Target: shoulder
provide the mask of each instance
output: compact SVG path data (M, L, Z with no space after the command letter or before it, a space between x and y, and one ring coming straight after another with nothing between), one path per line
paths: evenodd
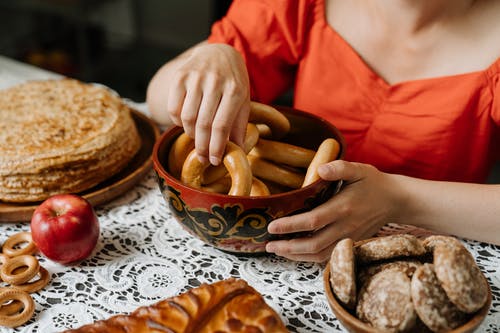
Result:
M319 6L322 5L325 0L296 0L292 1L288 0L234 0L229 10L228 14L229 16L237 12L245 11L248 15L257 14L271 15L277 17L285 18L294 20L308 16L314 13L315 9Z
M274 45L279 48L284 44L295 50L292 52L297 56L307 36L311 26L314 22L315 13L318 13L318 7L323 4L324 0L234 0L232 3L226 16L214 24L209 40L213 42L216 38L218 42L236 39L243 40L252 41L252 44L261 43L254 47L262 47L262 43L269 45Z

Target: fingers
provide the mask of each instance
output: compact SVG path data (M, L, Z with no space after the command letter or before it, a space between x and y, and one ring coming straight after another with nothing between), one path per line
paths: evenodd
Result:
M248 118L250 93L248 75L243 59L237 51L227 45L207 44L192 50L190 54L176 62L172 68L167 87L167 111L172 121L175 125L183 127L187 135L195 140L195 149L201 162L211 161L209 163L216 165L220 164L227 143L230 139L239 145L243 144Z
M220 101L221 97L220 94L214 93L203 96L203 97L199 110L198 117L196 121L195 139L195 148L199 157L200 161L204 163L208 161L210 156L209 145L213 131L212 130L212 126L213 120L219 106ZM220 163L220 159L218 162Z
M247 122L242 123L235 120L242 109L244 110L245 99L239 97L235 97L233 93L224 92L221 100L214 117L211 130L210 141L200 142L199 144L204 146L209 152L210 163L217 166L220 162L224 153L226 145L231 133L236 133L239 142L235 142L241 146L242 144L246 129Z
M358 163L350 162L343 160L337 160L320 165L317 170L320 177L326 180L330 181L343 180L349 183L354 182L363 178L366 174L365 169L368 165L363 165L363 167Z
M166 110L169 115L172 122L177 126L182 127L182 122L180 116L186 94L186 88L184 84L176 84L169 86ZM177 81L181 81L178 78Z
M275 254L286 258L294 261L313 262L318 263L322 263L328 260L330 256L334 246L334 244L332 244L332 245L324 249L318 253L307 253L299 254L285 253L281 254L279 253L275 253Z
M304 213L278 219L275 220L269 224L268 231L273 234L285 234L301 232L311 232L320 229L336 220L350 215L349 208L351 206L342 204L343 198L337 197L335 201L331 200L321 205L310 211Z
M182 107L181 114L181 119L184 130L189 137L196 139L196 124L198 117L198 112L201 102L202 97L202 93L200 89L190 89L186 92L184 103Z
M243 146L245 141L247 126L250 110L250 103L248 97L243 103L233 123L233 126L230 135L230 139L238 145Z
M230 84L226 84L225 88L221 90L217 89L213 80L207 80L204 84L197 82L198 79L189 79L190 83L176 85L169 91L168 106L168 112L174 124L183 127L187 135L195 140L195 148L201 163L209 160L211 164L216 165L220 164L227 143L230 137L237 145L242 145L244 140L249 110L249 97L245 92L234 91Z
M335 242L339 239L343 238L342 236L343 232L339 234L338 228L336 224L332 224L308 237L295 238L288 240L282 240L270 242L266 245L266 251L271 252L290 259L299 257L303 260L308 257L308 261L321 262L328 256L333 248Z

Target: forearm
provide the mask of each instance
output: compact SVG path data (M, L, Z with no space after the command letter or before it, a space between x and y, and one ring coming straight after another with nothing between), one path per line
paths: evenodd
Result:
M496 244L500 244L500 185L491 185L430 181L400 176L396 176L405 199L401 217L401 222L414 225L436 231Z
M154 120L163 125L170 126L172 122L166 110L169 81L172 75L179 63L188 58L195 48L200 46L206 44L206 40L188 49L173 59L163 65L155 74L149 83L147 90L146 99L149 111L151 114Z

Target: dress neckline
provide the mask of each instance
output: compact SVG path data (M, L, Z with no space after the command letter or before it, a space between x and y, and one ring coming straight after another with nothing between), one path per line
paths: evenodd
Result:
M431 77L405 80L393 83L390 83L368 64L362 57L340 33L333 27L329 24L326 15L326 0L316 0L320 22L329 33L340 42L340 45L355 59L359 69L379 83L383 87L387 89L394 89L402 86L415 85L434 83L445 81L455 80L468 77L479 77L477 76L489 77L491 74L500 72L500 56L492 63L484 69L461 73L453 74Z

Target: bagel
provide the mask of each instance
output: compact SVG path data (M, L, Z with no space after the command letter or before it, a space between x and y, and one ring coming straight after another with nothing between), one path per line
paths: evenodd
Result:
M283 137L289 132L290 128L290 123L287 117L285 116L279 111L273 107L260 103L251 100L250 105L249 122L257 124L265 124L271 129L272 137L278 139Z
M231 187L228 193L230 195L246 196L250 194L252 182L252 173L245 153L242 148L232 142L228 142L223 159L223 163L226 168L227 169L232 181ZM202 179L205 169L210 165L209 162L203 163L199 161L199 160L194 149L187 157L184 163L181 173L181 181L187 185L195 188L202 189Z
M279 184L295 189L300 188L304 180L304 175L300 173L293 171L290 169L271 162L254 155L250 154L246 157L248 157L253 175L260 178L278 183Z
M281 164L285 164L290 166L307 168L310 164L315 155L316 152L313 150L282 142L264 139L259 139L252 151L252 153L262 158Z
M307 186L320 179L317 169L320 165L327 163L336 159L338 155L340 150L340 146L337 140L330 138L326 138L320 145L307 169L307 170L302 187Z

